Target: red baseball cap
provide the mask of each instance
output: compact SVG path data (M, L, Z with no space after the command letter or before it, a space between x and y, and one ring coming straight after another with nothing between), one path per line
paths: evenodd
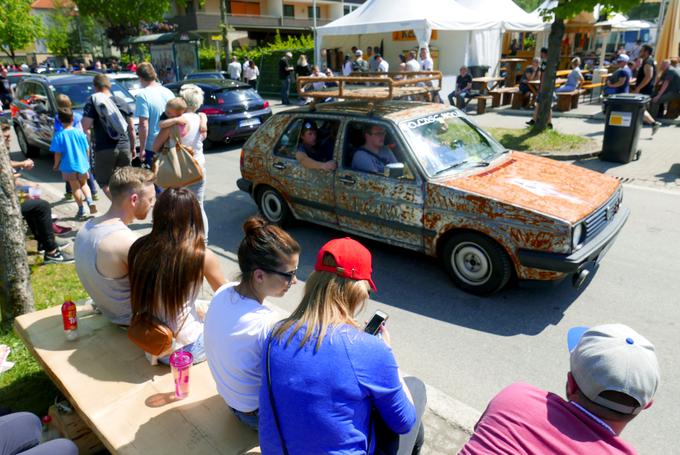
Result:
M348 278L355 280L367 280L374 292L378 290L371 278L372 270L372 263L371 254L368 249L358 242L348 237L329 241L318 251L315 267L315 271L324 271L336 274L341 277ZM326 254L330 254L334 259L337 265L331 266L323 264L323 259Z

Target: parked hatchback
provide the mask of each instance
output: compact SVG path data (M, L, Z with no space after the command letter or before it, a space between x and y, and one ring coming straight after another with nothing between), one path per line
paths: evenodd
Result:
M63 94L69 96L73 105L73 110L81 113L87 100L94 92L93 80L94 74L66 74L64 75L34 75L21 80L15 90L11 108L14 126L20 148L27 157L34 157L39 155L41 150L48 150L50 145L54 130L54 120L57 111L56 100L56 95ZM112 80L111 92L130 104L130 108L134 113L134 97L124 88ZM135 117L134 121L136 130L138 121Z
M165 86L178 95L182 85L193 84L201 88L204 93L204 103L199 112L205 113L208 118L208 133L207 138L204 142L204 146L209 147L214 144L228 142L233 139L248 137L258 129L272 114L268 101L264 100L258 93L245 83L229 80L207 79L184 81L169 84Z
M388 101L372 103L347 101L297 109L276 114L246 142L242 150L240 189L250 194L268 221L283 223L292 218L305 220L440 258L454 282L464 290L477 294L489 294L500 290L514 277L525 280L557 280L572 275L575 285L581 285L590 271L603 257L628 218L629 210L621 207L622 187L616 179L572 165L506 149L460 111L443 105L401 101ZM327 150L338 165L335 171L304 168L296 158L302 134L310 129L316 129L316 147ZM380 174L357 170L355 156L369 142L384 151L384 172Z

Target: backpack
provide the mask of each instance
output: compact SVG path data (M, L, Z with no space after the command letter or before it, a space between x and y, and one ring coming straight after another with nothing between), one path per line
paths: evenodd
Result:
M114 140L118 140L127 136L128 128L127 121L112 98L113 97L103 93L96 93L92 95L92 101L100 121L110 138Z

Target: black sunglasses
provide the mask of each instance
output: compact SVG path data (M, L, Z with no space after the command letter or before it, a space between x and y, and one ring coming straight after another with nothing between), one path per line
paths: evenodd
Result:
M291 283L294 278L296 277L297 269L294 270L289 272L282 272L277 270L260 267L257 267L260 269L266 272L273 273L281 276L286 278L288 281L288 283Z

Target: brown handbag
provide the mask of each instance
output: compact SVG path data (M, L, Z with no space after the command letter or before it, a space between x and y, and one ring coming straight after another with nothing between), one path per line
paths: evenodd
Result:
M174 138L170 138L156 156L154 160L152 169L156 177L156 184L162 188L178 188L185 187L200 181L203 179L203 171L201 166L194 158L192 148L182 144L181 141L178 127L174 127ZM174 139L174 146L169 145Z
M174 337L172 330L155 317L146 313L134 316L128 329L127 334L129 339L136 345L146 352L154 356L159 356L167 352L172 348Z

